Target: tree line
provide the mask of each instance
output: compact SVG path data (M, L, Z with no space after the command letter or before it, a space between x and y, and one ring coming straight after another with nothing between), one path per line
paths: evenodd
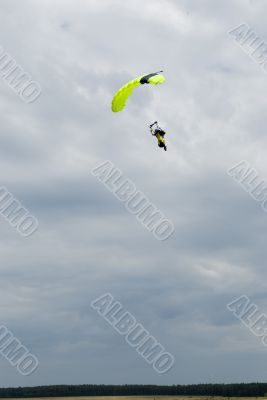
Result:
M160 386L156 385L91 385L60 385L46 386L28 387L6 388L0 388L0 398L52 397L81 396L121 396L142 395L153 396L164 395L205 396L243 397L263 397L267 392L267 383L239 383L237 384L205 384L183 385Z

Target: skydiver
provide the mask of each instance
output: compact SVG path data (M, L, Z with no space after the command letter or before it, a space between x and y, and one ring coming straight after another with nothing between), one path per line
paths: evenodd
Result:
M166 132L159 127L157 121L154 122L154 123L150 125L150 131L152 135L156 137L158 141L158 145L159 147L163 147L166 152L167 150L167 146L166 146L164 137L166 133ZM156 125L156 127L153 131L153 126Z

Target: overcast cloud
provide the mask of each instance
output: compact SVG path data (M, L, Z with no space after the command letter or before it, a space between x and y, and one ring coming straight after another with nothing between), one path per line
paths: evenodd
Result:
M1 250L0 283L0 324L6 325L39 360L39 368L30 376L24 377L1 356L0 386L95 383L143 383L166 384L214 382L267 381L267 352L262 343L227 310L226 305L243 293L267 313L267 245L267 214L226 172L243 158L267 181L266 135L267 75L226 32L244 22L267 41L266 10L265 0L144 0L1 0L0 5L0 46L42 86L42 95L33 103L25 103L4 81L0 81L1 132L0 141L0 181L39 221L39 231L25 239L0 215ZM158 375L115 330L90 307L91 301L109 291L175 358L175 365L167 374ZM165 242L157 241L89 171L108 159L147 196L175 226L175 234ZM163 69L167 82L159 87L139 87L123 112L114 115L109 108L114 92L130 78ZM149 134L148 125L157 119L167 131L168 152L161 151Z

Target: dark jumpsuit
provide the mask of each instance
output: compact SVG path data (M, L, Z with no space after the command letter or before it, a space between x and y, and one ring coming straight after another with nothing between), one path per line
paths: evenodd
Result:
M156 137L158 141L158 146L161 147L162 147L166 148L165 139L164 140L165 133L164 131L160 129L156 129L153 135L156 136Z

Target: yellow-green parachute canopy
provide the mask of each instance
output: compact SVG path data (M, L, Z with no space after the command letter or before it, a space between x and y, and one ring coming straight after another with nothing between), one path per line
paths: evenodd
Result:
M165 80L164 76L158 72L154 73L153 73L141 76L132 80L119 89L115 95L114 96L112 102L112 111L114 112L118 112L122 110L125 106L126 102L128 98L132 93L135 87L139 86L143 84L152 84L156 85L158 84L162 84Z

